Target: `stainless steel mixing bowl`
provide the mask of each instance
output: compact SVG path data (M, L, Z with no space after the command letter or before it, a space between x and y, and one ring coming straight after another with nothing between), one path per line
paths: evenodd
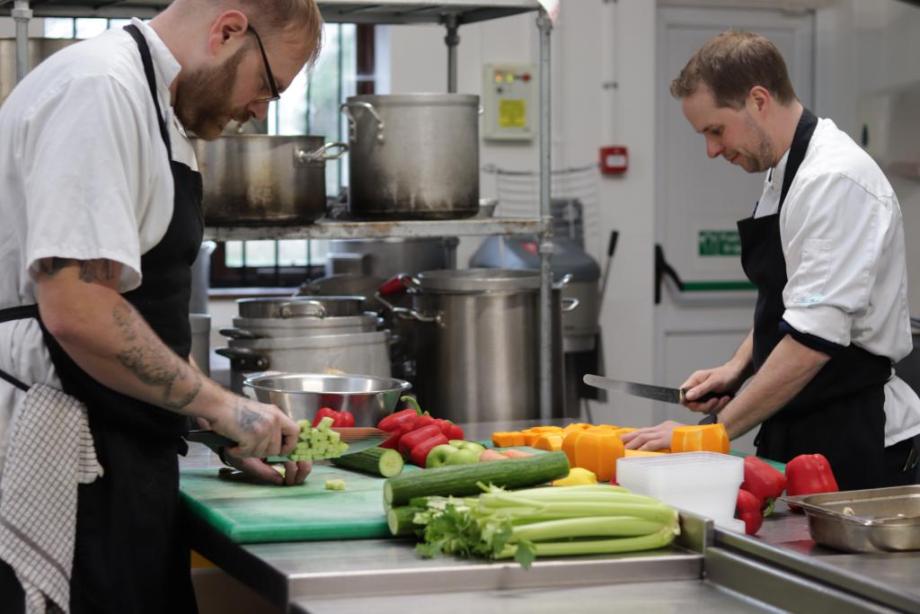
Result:
M253 375L245 380L243 386L252 388L259 401L276 405L295 420L306 419L311 421L317 410L325 406L338 411L347 410L354 414L356 426L376 426L379 420L394 410L402 394L412 388L408 381L391 378L349 374L337 375L305 373L286 373Z

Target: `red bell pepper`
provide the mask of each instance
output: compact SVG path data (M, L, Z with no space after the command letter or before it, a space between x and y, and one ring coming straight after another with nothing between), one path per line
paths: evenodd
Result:
M355 427L355 419L353 414L350 411L345 410L337 412L332 427Z
M436 420L428 414L426 412L425 414L417 415L414 419L415 427L419 428L430 425L436 425Z
M450 439L464 439L464 433L462 429L449 420L441 419L434 419L434 421L439 427L442 433Z
M837 492L839 488L828 460L822 454L803 454L792 459L786 464L787 493L791 496L831 492ZM798 511L798 506L790 506L793 510Z
M423 412L414 395L410 394L407 394L400 397L399 401L403 404L404 407L414 409L417 415L421 415Z
M314 427L318 426L321 420L325 417L329 417L333 419L333 424L335 424L335 421L338 415L338 412L328 407L321 407L316 413L312 422L312 426Z
M761 499L765 516L772 513L774 500L782 494L786 487L787 480L785 475L772 467L761 459L755 456L747 456L744 460L744 480L741 486L743 490L747 491Z
M465 435L463 429L454 423L450 423L450 433L447 435L449 439L459 439L461 440L465 439Z
M401 427L399 426L409 421L414 421L418 414L412 409L405 409L386 416L378 423L377 428L391 433Z
M391 449L398 450L398 445L403 433L399 431L396 431L380 444L380 448L387 448Z
M403 434L399 441L398 449L405 458L409 458L412 449L419 443L434 436L442 433L436 424L432 424L414 430L408 433Z
M413 464L425 468L428 455L433 448L439 445L448 444L448 439L444 434L439 431L434 435L416 444L411 449L410 457Z
M762 502L760 498L748 491L740 488L736 501L736 508L735 517L744 521L746 534L751 535L755 535L761 526L763 521L763 515L761 511Z

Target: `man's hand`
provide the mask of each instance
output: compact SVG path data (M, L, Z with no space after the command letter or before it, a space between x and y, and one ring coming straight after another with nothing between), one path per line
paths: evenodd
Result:
M693 373L680 387L686 391L684 405L692 411L706 413L718 412L730 402L733 395L743 382L742 375L734 365L730 363L715 368L700 370ZM722 395L701 403L694 401L710 393L720 394Z
M226 462L250 477L267 483L290 486L303 484L312 469L312 465L309 461L288 462L284 463L284 477L273 466L257 458L239 458L228 452L225 456Z
M220 411L214 413L217 418L210 420L210 425L213 430L237 442L239 446L228 449L229 454L239 457L248 457L263 458L267 456L288 455L296 446L300 430L296 422L286 415L277 406L262 403L228 393Z
M671 444L672 433L674 428L683 425L675 421L666 421L657 425L649 427L641 428L627 434L621 435L621 440L624 442L626 449L654 451L669 448Z

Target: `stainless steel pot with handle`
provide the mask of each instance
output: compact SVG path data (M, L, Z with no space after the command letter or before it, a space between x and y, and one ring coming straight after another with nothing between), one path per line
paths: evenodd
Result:
M349 97L341 108L349 119L349 211L354 218L403 219L448 219L469 217L477 214L479 203L479 96L460 94L402 94L398 95L362 95Z
M357 316L341 316L325 318L236 318L232 319L233 327L219 330L223 336L233 339L254 339L303 337L346 334L377 331L381 324L380 318L374 313L368 313Z
M367 332L290 338L232 339L228 341L228 347L216 349L217 353L231 359L231 389L237 392L242 391L242 382L247 374L269 370L284 372L306 372L321 373L330 371L387 377L391 376L389 352L389 337L387 331Z
M325 161L339 158L349 147L344 143L325 143L323 136L286 136L239 134L223 136L214 140L193 139L195 149L203 181L203 202L205 223L212 226L253 225L309 223L324 215L326 208Z
M415 386L421 403L443 417L462 422L535 419L539 417L539 273L525 270L470 269L421 272L416 278L403 277L388 281L381 288L379 297L398 315L415 321L416 329L413 352L416 360ZM556 404L562 404L561 299L560 290L555 288L553 327L553 397ZM412 309L395 306L385 297L408 285L412 296ZM565 309L577 308L577 301L565 301Z

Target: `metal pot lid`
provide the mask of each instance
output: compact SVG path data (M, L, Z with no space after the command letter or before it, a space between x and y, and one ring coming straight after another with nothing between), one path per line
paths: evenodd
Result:
M466 269L462 270L437 270L418 273L419 287L424 292L526 292L539 290L541 283L539 271L501 269Z
M329 316L343 316L360 315L363 311L362 306L365 296L315 296L273 297L238 299L237 303L240 316L246 318L281 318L306 317L323 318Z
M480 103L478 95L464 94L422 93L415 93L411 94L379 95L359 95L347 97L347 103L358 102L365 102L381 108L391 106L470 106L478 108Z

